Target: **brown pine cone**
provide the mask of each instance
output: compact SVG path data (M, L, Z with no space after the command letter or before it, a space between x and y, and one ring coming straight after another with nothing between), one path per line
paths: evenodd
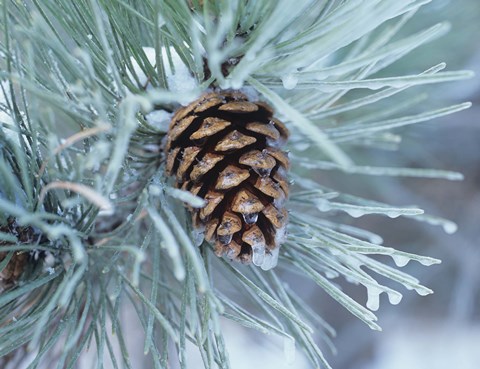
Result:
M171 122L165 147L166 159L166 172L170 175L176 175L176 186L206 200L206 205L200 209L191 209L193 226L202 233L207 241L215 244L215 251L218 256L225 255L231 259L260 266L266 270L276 266L279 248L285 237L288 214L283 204L288 196L289 186L286 178L289 162L287 154L279 149L286 141L289 133L284 124L274 118L271 108L260 102L252 102L243 94L235 90L216 93L208 93L186 107L177 110Z

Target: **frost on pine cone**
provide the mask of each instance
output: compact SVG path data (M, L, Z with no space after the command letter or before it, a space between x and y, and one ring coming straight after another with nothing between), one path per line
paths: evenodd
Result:
M289 189L286 175L289 165L288 155L279 148L286 142L289 134L284 124L273 117L273 112L269 106L263 103L250 101L244 94L237 91L208 93L186 107L177 110L171 122L165 147L167 175L175 175L176 186L204 199L206 203L202 209L191 209L193 227L215 246L215 252L219 257L225 254L228 258L246 263L252 262L266 270L274 267L277 263L279 248L284 239L288 215L284 205Z

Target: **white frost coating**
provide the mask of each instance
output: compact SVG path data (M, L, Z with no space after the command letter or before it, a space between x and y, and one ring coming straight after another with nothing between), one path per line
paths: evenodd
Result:
M235 250L233 248L229 248L226 254L226 257L231 260L235 259L237 255Z
M399 304L403 297L403 296L400 292L396 291L387 291L387 294L390 304L395 305Z
M204 240L205 229L193 229L191 233L192 234L192 238L194 245L198 247L201 246Z
M189 205L195 208L201 208L205 206L206 205L206 201L200 197L196 196L189 192L183 190L170 187L166 187L165 192L170 196L188 204Z
M285 337L284 340L284 346L283 344L284 349L284 353L287 365L291 365L295 362L296 350L295 339L292 337Z
M1 128L6 136L18 145L20 145L18 134L16 132L16 127L11 115L10 115L2 110L0 110L0 123L7 125L12 127L12 129L6 128ZM9 93L9 86L7 81L2 81L0 84L0 105L7 105L7 100L11 99L10 98ZM4 93L5 90L5 95Z
M347 214L354 218L358 218L364 215L368 214L369 213L359 209L344 209Z
M259 100L259 95L256 89L250 86L245 86L240 89L240 91L245 95L246 95L249 100L250 101L254 102Z
M344 252L340 250L337 248L330 248L330 251L331 255L335 256L344 255Z
M282 244L286 239L287 234L287 230L286 225L285 225L280 228L276 230L276 231L274 239L275 244L278 245ZM278 250L278 247L277 248Z
M359 285L361 283L355 278L357 277L349 276L345 276L345 280L351 284L355 285Z
M437 259L428 257L421 257L416 260L421 264L425 266L430 266L432 265L441 263L441 261Z
M340 274L336 271L332 270L329 270L325 271L325 276L329 279L333 279L338 277L339 275Z
M393 254L391 256L398 267L402 267L406 265L410 260L414 260L425 266L430 266L435 264L439 264L441 261L437 259L429 257L419 256L421 255L407 254L406 255L400 254Z
M382 237L373 233L365 232L364 234L369 242L373 243L374 244L381 245L384 241Z
M323 198L319 199L315 202L318 209L323 212L334 210L344 211L352 217L354 218L358 218L365 215L374 214L378 214L385 215L391 218L396 218L403 215L406 216L411 216L423 214L423 210L414 208L392 208L388 207L368 206L357 205L337 202L329 202L327 199Z
M457 231L458 227L454 222L449 221L445 221L442 225L442 226L444 230L447 234L453 234Z
M49 267L53 267L55 263L55 258L53 254L51 252L47 251L45 254L44 261L43 259L44 264L47 268Z
M155 110L149 113L145 116L147 122L152 126L158 130L162 132L166 132L168 131L170 122L173 115L173 113L163 110L159 109L161 110Z
M153 184L149 186L149 191L152 196L157 196L161 195L162 191L162 189L159 185Z
M322 212L327 212L331 210L332 208L329 202L330 201L328 201L324 199L317 199L319 200L315 201L315 204L318 210Z
M256 245L252 247L252 253L253 253L252 257L252 261L254 265L258 266L262 266L265 260L266 251L264 245Z
M395 263L398 267L402 267L408 264L408 263L411 259L405 256L401 255L397 255L393 254L391 256Z
M269 270L273 268L277 265L278 261L279 251L279 247L277 246L276 248L265 254L265 258L263 264L260 266L262 270Z
M258 219L258 213L251 213L249 214L242 214L243 216L243 218L246 224L250 225L256 223Z
M367 302L366 304L367 308L373 311L377 311L379 307L380 298L379 298L381 293L383 292L382 289L374 286L367 286Z
M99 141L93 145L92 149L85 159L85 167L92 170L97 171L99 170L104 160L110 157L111 149L111 145L109 142Z
M133 67L134 73L137 77L139 82L142 86L146 86L151 88L151 86L148 86L148 79L146 75L142 69L133 56L129 58ZM143 50L149 63L153 66L155 65L155 49L150 47L143 47ZM130 80L133 82L135 81L134 75L127 69L127 74Z
M310 148L311 146L311 144L305 140L305 142L299 142L295 143L292 145L295 149L297 151L301 152L306 150Z
M336 225L336 226L338 230L350 235L360 238L364 239L373 244L379 245L383 244L384 241L382 237L376 234L366 230L351 226L342 224L341 224Z
M424 286L420 285L413 286L407 283L402 283L408 291L409 290L415 290L419 295L424 296L428 295L433 293L434 292L430 289ZM415 279L415 283L419 281Z
M454 234L458 229L458 228L457 224L451 221L445 219L439 218L432 216L426 216L421 219L421 220L426 222L429 224L442 227L445 233L450 234Z
M173 92L185 92L194 90L198 85L196 80L191 74L191 72L187 65L185 65L178 54L173 47L169 48L174 71L171 68L167 53L166 48L162 47L162 58L169 90ZM147 91L152 88L147 77L140 66L136 61L134 57L130 57L131 63L141 85L146 87ZM154 67L156 66L156 56L155 49L151 47L143 47L143 50L149 63ZM134 77L128 70L127 74L132 81L136 81Z
M7 102L7 97L4 93L4 90L7 95L9 91L9 86L7 81L4 81L0 82L0 104L6 104Z
M170 47L170 52L173 65L175 71L173 72L169 63L167 53L165 48L162 48L162 55L164 62L164 66L168 85L170 90L174 92L182 92L191 91L195 89L198 85L196 80L191 74L190 70L183 62L178 54L173 47Z
M421 296L425 296L433 293L434 292L430 289L426 287L422 286L415 288L415 291Z
M293 74L289 74L281 78L282 79L283 87L288 90L294 89L296 86L298 82L298 78L294 75Z

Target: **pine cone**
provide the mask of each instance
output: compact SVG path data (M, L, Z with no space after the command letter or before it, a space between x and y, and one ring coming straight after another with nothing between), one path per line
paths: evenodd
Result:
M200 209L191 209L193 226L202 233L207 241L215 244L215 251L218 256L226 255L230 259L257 265L266 270L276 266L279 248L285 237L288 215L284 205L290 188L285 175L289 166L288 155L279 149L286 141L289 133L284 124L272 117L273 111L265 103L249 101L245 95L236 91L216 93L208 93L186 107L177 110L171 122L165 148L167 174L175 176L178 187L206 200L206 205Z

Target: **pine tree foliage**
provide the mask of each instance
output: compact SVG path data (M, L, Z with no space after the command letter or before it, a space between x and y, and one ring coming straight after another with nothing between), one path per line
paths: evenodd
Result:
M335 215L343 212L355 217L371 214L406 217L441 226L452 233L456 225L411 206L399 207L345 193L322 185L320 178L334 171L371 176L408 176L461 180L460 173L429 169L370 166L364 154L370 148L397 150L401 139L397 128L424 122L468 108L468 103L429 109L420 85L450 82L471 77L469 72L445 70L446 64L420 65L409 75L395 75L395 65L419 47L445 34L448 24L431 25L416 33L407 33L409 21L428 0L356 0L202 1L156 0L35 0L27 1L1 0L0 45L0 225L13 218L22 227L28 227L32 235L25 243L2 227L0 247L7 256L0 263L2 271L15 254L28 253L29 261L14 287L3 287L0 296L0 358L3 367L14 362L25 349L33 354L28 367L74 368L87 349L96 351L98 369L108 362L116 368L136 368L129 355L125 325L120 313L125 305L131 306L144 332L144 351L153 368L166 368L176 361L185 369L187 342L197 346L206 369L235 367L228 359L221 324L225 318L267 334L284 337L288 354L292 345L302 349L315 367L329 367L319 346L319 338L329 344L333 329L281 277L286 272L295 273L316 284L372 329L379 329L374 312L378 307L380 294L385 293L393 305L400 302L402 293L375 280L378 274L422 295L433 292L413 277L398 269L412 260L428 266L440 261L383 246L381 237L366 230L337 222ZM161 148L165 129L147 117L153 110L171 112L212 88L239 89L271 104L291 131L290 149L292 192L287 206L291 215L287 240L281 249L278 268L267 272L218 259L207 242L197 248L192 240L191 225L183 204L202 206L200 199L175 188L165 175ZM172 62L178 56L197 82L189 91L172 88L171 78L179 64ZM336 282L341 278L366 288L368 299L366 307L343 292ZM153 65L143 46L155 49Z

